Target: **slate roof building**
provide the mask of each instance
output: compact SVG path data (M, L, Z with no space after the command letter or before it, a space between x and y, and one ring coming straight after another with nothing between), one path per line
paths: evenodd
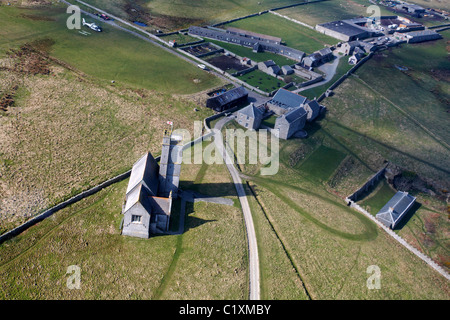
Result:
M376 215L377 219L389 228L394 229L398 224L401 220L411 208L415 202L416 198L407 193L409 192L398 191L383 207Z
M303 103L307 102L307 98L305 97L289 91L285 89L280 89L266 104L268 108L278 115L285 114L293 109L301 107Z
M259 108L255 107L253 103L251 103L251 104L237 112L237 117L236 119L239 124L244 127L251 130L256 130L260 127L263 117L264 111Z
M188 32L189 34L206 38L232 43L252 48L254 52L260 52L267 51L285 56L297 61L301 62L305 55L302 51L269 41L266 39L261 40L244 35L237 34L226 30L211 27L205 28L201 27L191 26ZM267 37L271 36L264 36Z
M294 73L294 71L289 65L285 65L281 67L281 70L284 75L289 75Z
M209 98L206 102L206 106L218 112L222 112L233 107L240 103L247 101L248 93L246 89L243 86L234 88L216 96Z
M122 212L124 216L123 220L122 235L144 238L148 238L150 234L167 232L169 227L173 196L177 196L178 189L180 168L182 159L182 148L179 137L172 135L172 132L166 130L163 139L163 146L161 155L160 166L149 152L142 157L133 165L126 193L126 202Z
M183 147L181 143L184 138L180 135L170 134L166 133L163 138L162 148L159 169L159 180L158 195L164 197L168 197L170 196L175 199L178 197L178 189L181 169L182 155Z
M307 67L315 67L332 60L333 56L332 52L330 48L325 48L320 50L319 50L308 56L303 59L303 64Z
M269 60L267 61L258 63L258 69L268 74L276 77L279 73L280 75L281 70L278 65L277 66L273 60Z
M278 128L278 137L281 139L289 139L296 132L304 128L306 121L307 117L307 113L304 108L300 107L299 108L293 109L277 118L275 122L274 129L277 130Z
M365 20L359 19L354 19L334 21L316 25L315 29L320 32L327 35L346 42L360 39L364 39L373 36L374 31L359 24L365 23L368 19L366 17Z

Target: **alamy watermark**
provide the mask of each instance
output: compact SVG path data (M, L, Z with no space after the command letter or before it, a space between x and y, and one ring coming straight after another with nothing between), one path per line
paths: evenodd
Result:
M186 129L178 129L173 132L172 136L180 136L186 144L193 140L196 141L192 148L185 148L182 157L183 159L182 164L201 164L205 163L209 165L218 164L238 164L261 165L260 175L275 175L279 169L279 138L274 134L265 129L254 130L234 129L225 129L223 134L220 130L212 129L212 134L206 138L202 136L202 129L203 123L200 121L194 121L194 139L192 139L190 132ZM173 151L180 151L173 148L171 156L174 163L180 156ZM212 141L214 138L214 142L204 147L201 141Z
M369 5L371 6L367 7L366 12L369 14L371 14L371 16L367 18L367 26L372 29L378 29L381 19L381 10L379 6L377 5Z
M74 5L70 5L67 9L66 12L67 14L71 14L66 21L66 25L69 30L77 29L77 30L81 29L81 10L78 6Z
M67 279L66 285L68 289L72 290L75 289L80 289L81 287L81 269L79 266L75 265L70 265L67 269L66 274L70 274L70 275Z
M380 268L376 265L371 265L366 269L366 273L370 275L366 283L368 290L372 290L376 289L377 290L381 289L381 272Z

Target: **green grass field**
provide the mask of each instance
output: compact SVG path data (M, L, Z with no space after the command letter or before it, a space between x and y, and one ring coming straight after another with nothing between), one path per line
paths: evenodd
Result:
M276 7L286 5L302 2L302 0L263 0L259 1L253 0L247 1L239 0L235 1L231 0L218 1L202 0L198 0L194 2L185 0L166 1L162 0L141 0L137 1L117 0L87 0L86 2L126 19L130 19L132 15L138 14L125 9L126 4L142 13L142 19L153 26L167 31L180 29L189 27L191 25L212 24L243 16Z
M337 40L328 36L322 34L316 31L290 21L281 17L269 13L263 15L249 18L224 25L223 28L230 27L234 27L259 33L278 37L282 38L282 41L288 46L303 51L308 54L321 49L328 45L333 45L337 43Z
M283 56L268 52L264 52L254 53L252 49L238 45L224 42L215 40L207 39L207 41L214 43L235 54L242 57L246 57L252 60L257 62L261 62L269 60L273 60L279 67L286 65L292 65L297 63L297 61L292 60Z
M186 204L185 233L177 235L154 236L148 239L120 236L121 209L128 181L125 180L58 212L15 238L0 245L0 299L182 299L246 299L248 295L247 250L242 214L239 206L229 206L200 202ZM206 166L206 175L202 174L203 165L184 165L181 174L181 187L186 190L195 182L199 185L198 192L235 199L235 192L225 165ZM79 290L69 290L66 285L69 275L65 273L71 264L81 267L81 285ZM171 230L178 230L179 200L172 211Z
M332 0L328 1L322 2L280 10L279 13L294 19L308 24L312 26L322 23L333 21L353 18L359 16L369 16L373 13L367 13L367 7L372 4L367 0ZM380 6L382 15L392 15L389 11L382 6Z
M0 7L0 52L2 53L11 48L17 47L27 42L45 38L53 40L54 44L50 49L50 55L63 61L73 67L100 80L102 84L107 84L114 80L121 85L167 92L183 94L196 92L221 84L220 80L209 74L153 45L131 35L127 33L99 23L104 29L103 33L92 33L86 37L75 30L66 29L66 19L70 16L65 13L65 7L61 5L53 5L44 9L38 7L33 9L25 9L4 6ZM85 31L91 30L84 27Z
M299 169L308 175L316 179L323 181L327 181L331 176L335 170L345 157L345 154L337 150L329 148L324 146L321 146L316 150L304 161L299 165Z
M263 91L268 92L278 89L287 84L282 81L259 70L255 70L246 74L236 77L239 79Z
M383 161L388 160L408 171L414 172L434 185L430 188L440 193L447 189L450 172L448 171L449 163L448 131L446 127L449 79L446 70L449 70L447 41L449 33L443 32L444 40L414 45L407 45L380 53L370 60L334 91L335 95L322 101L329 111L322 128L327 135L342 146L356 159L360 159L364 166L374 171L382 167ZM445 202L422 192L415 191L414 195L418 197L419 208L412 213L397 232L417 248L423 251L442 265L448 267L448 242L443 234L447 215ZM384 188L377 193L368 196L365 205L369 206L372 214L376 213L389 196L388 189ZM408 67L407 71L399 71L394 65Z

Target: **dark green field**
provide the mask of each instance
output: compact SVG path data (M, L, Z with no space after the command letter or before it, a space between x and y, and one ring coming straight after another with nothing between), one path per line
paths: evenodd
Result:
M322 181L327 181L331 176L334 171L345 157L346 155L340 151L323 146L321 146L311 154L299 167L304 173L312 177Z
M255 70L244 75L238 76L237 78L263 91L268 92L278 89L287 84L282 81L259 70Z

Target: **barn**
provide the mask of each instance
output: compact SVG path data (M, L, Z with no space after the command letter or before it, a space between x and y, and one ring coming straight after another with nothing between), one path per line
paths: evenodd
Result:
M246 89L242 85L241 87L237 87L230 90L207 99L205 106L218 112L222 112L235 106L239 104L247 101L248 97L248 93Z

